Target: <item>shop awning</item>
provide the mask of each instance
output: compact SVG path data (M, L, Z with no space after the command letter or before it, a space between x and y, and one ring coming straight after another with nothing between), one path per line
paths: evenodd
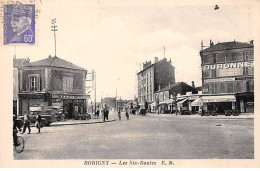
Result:
M151 106L156 106L156 102L154 102L149 105Z
M173 100L174 99L169 99L159 102L159 104L171 104Z
M190 101L195 100L199 98L198 96L190 96L189 99Z
M223 96L202 96L202 99L203 103L214 102L235 102L236 100L235 96L233 95L225 95Z
M177 101L177 106L183 106L181 105L189 99L187 98L186 98L182 100L178 102Z
M201 97L199 98L198 98L191 103L191 106L203 106L203 102Z

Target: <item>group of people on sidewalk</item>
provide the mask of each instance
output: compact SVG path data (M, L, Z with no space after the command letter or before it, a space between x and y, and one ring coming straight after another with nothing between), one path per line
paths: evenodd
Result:
M103 112L102 115L103 120L105 123L105 120L108 120L109 111L106 105L105 105L103 110L101 111ZM96 119L100 119L99 118L100 111L98 109L95 113L95 114Z

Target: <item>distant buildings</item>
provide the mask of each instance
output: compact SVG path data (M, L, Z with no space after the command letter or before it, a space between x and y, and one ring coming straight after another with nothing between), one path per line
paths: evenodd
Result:
M114 110L116 107L116 97L104 97L106 98L102 98L101 101L101 108L102 110L105 104L109 110Z
M213 110L219 113L223 113L228 110L236 110L242 112L254 112L254 45L252 40L250 43L239 42L234 41L230 42L217 43L215 46L211 41L210 43L210 47L200 51L201 60L202 76L202 87L203 95L202 99L203 103L203 110Z
M19 68L18 67L19 77L19 113L21 114L28 113L31 108L46 106L52 106L58 109L62 110L66 118L75 118L75 115L79 114L86 113L86 104L87 96L85 90L85 82L87 71L83 68L77 66L69 62L57 57L48 57L48 58L41 60L29 63Z
M143 64L143 69L139 72L137 73L138 83L138 102L140 106L140 108L145 108L145 103L146 101L149 105L150 104L154 101L154 93L161 88L162 88L170 84L174 84L175 82L175 69L173 65L172 67L171 60L167 61L166 57L159 61L157 57L155 57L155 61L152 65L151 61L144 63Z

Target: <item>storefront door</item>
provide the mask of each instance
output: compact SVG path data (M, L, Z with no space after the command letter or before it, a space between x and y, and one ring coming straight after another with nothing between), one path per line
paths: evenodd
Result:
M69 109L68 114L68 118L73 118L73 103L69 103Z

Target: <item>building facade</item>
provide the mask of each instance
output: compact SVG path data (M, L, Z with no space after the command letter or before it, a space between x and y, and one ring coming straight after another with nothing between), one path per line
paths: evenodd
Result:
M48 58L38 61L33 62L23 66L18 69L19 75L18 74L19 82L19 98L20 114L28 113L32 107L52 106L60 110L64 113L66 118L75 118L75 115L80 114L86 113L86 104L87 96L85 92L85 83L87 72L84 68L79 67L69 62L57 57L48 57Z
M202 74L203 108L205 110L214 110L218 113L223 113L228 110L235 110L241 112L253 112L254 100L254 45L252 40L250 43L245 43L233 41L229 42L219 43L215 45L211 42L209 47L205 49L200 51L201 61Z
M164 87L170 84L174 84L175 82L175 69L173 65L172 67L171 60L167 61L166 57L159 61L157 57L155 57L155 61L152 65L151 61L147 62L143 64L143 69L139 72L137 73L138 83L138 102L140 106L140 108L145 108L145 103L146 101L149 105L150 104L154 101L154 92L161 88L159 87Z
M18 68L29 63L30 61L30 59L28 58L19 58L19 59L14 56L13 61L13 114L17 116L19 115L19 100L18 95L19 91L19 87L18 82L19 84L18 77Z

